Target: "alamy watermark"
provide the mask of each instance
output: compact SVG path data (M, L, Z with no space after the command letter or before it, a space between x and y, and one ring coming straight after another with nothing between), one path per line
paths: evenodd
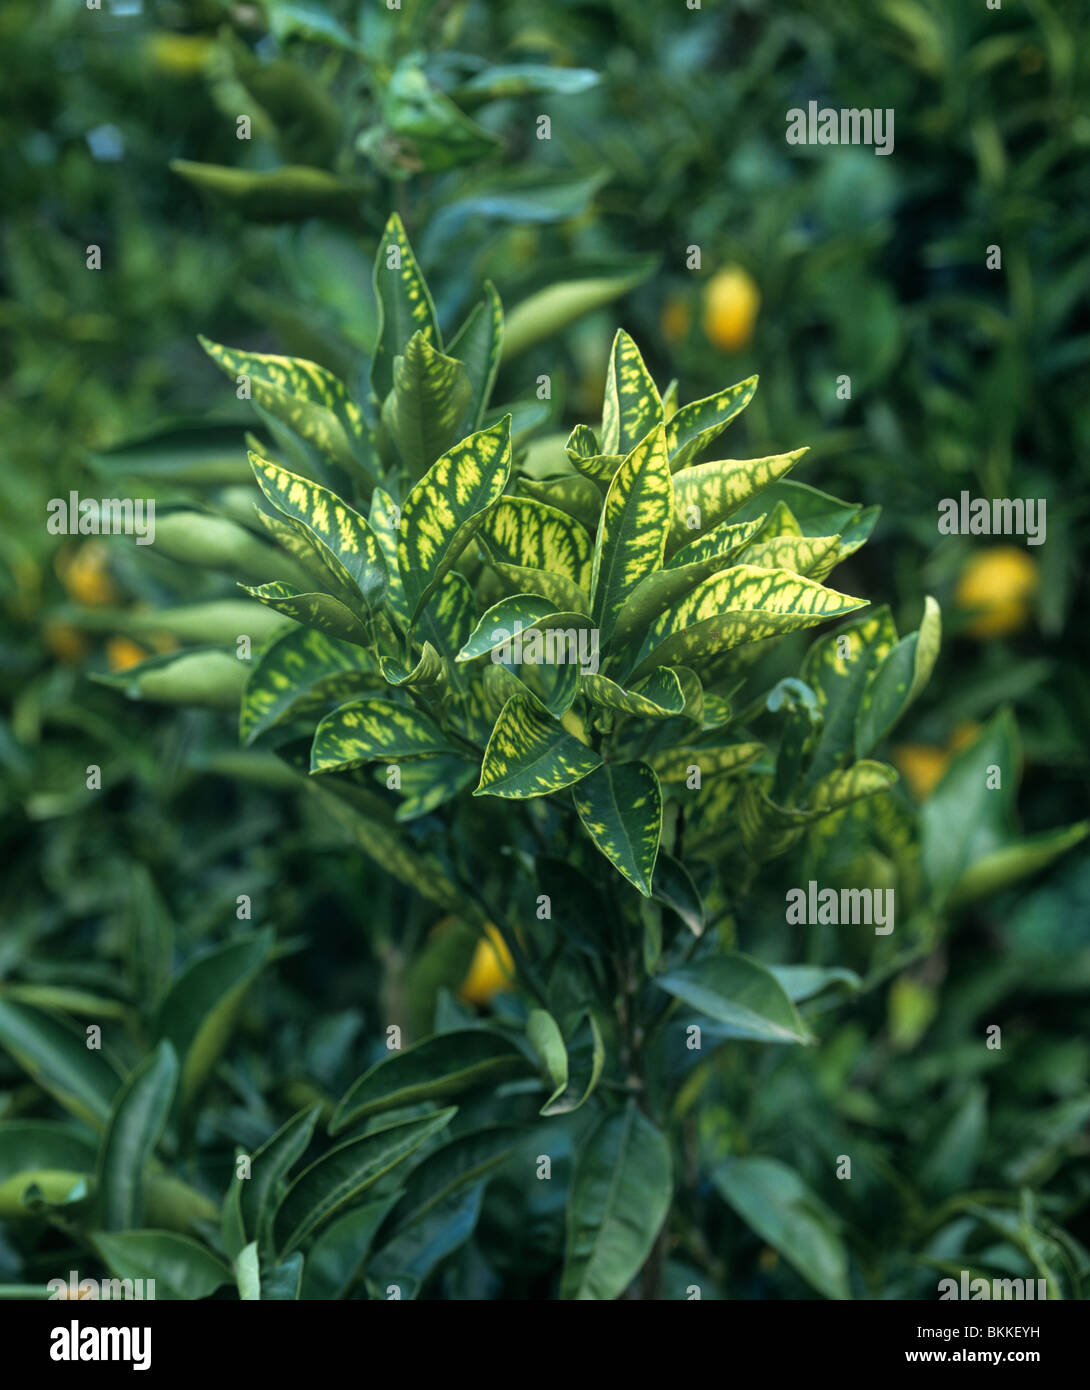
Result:
M112 498L106 499L80 498L77 492L71 491L67 499L54 497L47 504L47 533L59 535L97 535L120 534L136 536L136 545L146 545L155 542L155 499Z
M491 640L499 644L491 652L493 663L508 665L565 665L578 664L583 674L597 674L600 662L600 634L597 628L532 628L525 630L520 620L515 620L513 629L497 628L492 631Z
M819 888L816 881L810 880L806 888L791 888L786 893L786 923L794 925L874 925L874 934L883 936L893 933L895 922L895 890L891 888L881 889L859 888Z
M1044 543L1046 536L1046 499L999 498L995 499L971 498L967 490L962 490L960 499L944 498L938 504L938 532L942 535L1020 535L1026 538L1027 545L1036 546Z
M1000 1278L971 1277L968 1271L962 1269L959 1280L949 1276L938 1281L939 1300L988 1300L992 1299L1045 1301L1048 1297L1046 1279Z
M70 1270L67 1283L63 1278L55 1277L46 1282L50 1300L62 1299L88 1301L103 1300L155 1300L155 1279L111 1279L97 1280L91 1276L80 1280L77 1270Z
M872 145L877 156L888 156L894 149L894 109L819 108L816 100L811 100L806 108L792 108L786 113L787 129L785 138L788 144L830 145L834 144Z

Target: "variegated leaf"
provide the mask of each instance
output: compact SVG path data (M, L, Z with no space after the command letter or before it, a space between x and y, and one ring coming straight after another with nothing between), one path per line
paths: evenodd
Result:
M717 546L705 546L706 553L686 564L672 563L646 576L634 590L620 614L612 638L612 645L617 649L639 637L659 615L670 609L705 580L727 569L733 554L745 544L743 537L754 535L754 522L728 528L735 535L731 536L720 526L711 535L719 535L719 543L725 547L725 553L717 553ZM701 554L693 545L682 548L678 555Z
M485 299L473 309L448 346L448 354L463 364L471 385L471 397L461 424L462 435L480 428L493 389L501 355L503 338L503 314L501 302L493 284L486 280L484 286Z
M743 563L760 568L786 570L802 576L822 579L836 564L840 551L839 537L778 536L760 540L747 547L741 557Z
M443 659L430 642L425 641L417 661L409 668L398 658L379 653L377 657L383 678L389 685L431 691L442 684L444 675Z
M362 622L343 602L331 595L320 592L304 593L285 583L275 582L258 587L240 586L254 598L306 627L318 630L340 639L365 647L370 646L370 638Z
M374 289L379 308L379 328L371 369L371 384L377 399L383 402L393 387L395 357L403 353L414 333L420 331L436 349L443 349L432 300L398 214L392 213L378 243L374 268Z
M782 807L771 800L772 776L753 777L745 781L736 802L738 823L743 842L748 852L760 861L778 857L794 845L809 825L851 803L888 790L898 779L894 768L872 761L861 761L844 770L829 773L810 788L805 807Z
M311 771L348 770L379 759L395 760L436 753L449 753L457 751L434 722L426 715L410 706L379 698L365 698L342 705L320 721L315 732L311 756Z
M592 614L598 622L602 645L608 643L624 606L643 578L661 568L665 544L673 511L673 491L666 451L664 427L660 424L629 454L614 477L606 497L595 542L591 581Z
M517 565L493 562L492 569L501 592L505 591L508 596L520 594L535 594L547 599L554 611L572 612L589 615L589 600L585 592L564 575L547 570L529 568Z
M636 763L601 765L572 789L573 800L581 822L595 845L642 895L649 898L661 832L662 800L657 776L646 763Z
M240 715L240 739L245 744L250 744L262 733L289 718L327 705L379 684L381 680L369 655L360 648L340 641L319 630L300 628L289 631L266 647L256 659L247 679Z
M563 512L527 497L503 497L489 513L478 534L478 540L486 549L491 559L505 564L553 572L566 577L581 590L588 591L592 558L592 545L586 530Z
M450 570L444 576L425 605L417 624L418 635L424 635L449 663L453 664L474 627L477 609L469 583L462 574L455 570ZM461 674L456 668L452 675L457 682Z
M756 741L705 747L674 747L653 752L647 756L647 761L663 782L687 782L692 767L699 769L702 785L715 774L735 774L748 766L764 753L764 745Z
M596 530L603 503L602 492L589 478L573 475L541 480L531 479L523 476L518 479L518 485L522 493L550 505L572 517L592 535Z
M618 329L613 342L605 391L602 431L602 452L607 455L627 456L652 429L664 419L662 403L657 390L634 341L623 329Z
M633 690L627 690L601 674L585 673L582 680L582 691L593 703L620 713L658 719L668 718L682 713L686 702L678 676L674 670L663 667L655 670Z
M491 606L481 618L457 655L456 660L463 663L494 652L517 639L518 633L525 637L530 633L546 626L562 629L588 627L590 620L582 614L556 612L547 598L533 594L518 594L506 598Z
M414 622L432 592L483 522L488 509L499 499L508 481L511 465L510 416L492 427L469 436L440 458L410 492L403 507L398 545L398 564Z
M676 471L673 481L675 504L669 541L672 551L692 541L696 531L707 533L763 489L789 471L808 450L804 448L789 453L750 460L717 460ZM766 530L774 535L771 519Z
M767 529L768 518L763 514L751 520L735 523L723 522L674 551L667 563L667 568L678 569L701 562L712 557L719 559L724 567L747 545ZM675 476L674 484L676 490L677 480Z
M402 463L415 482L461 437L460 427L472 397L472 387L466 370L460 362L438 351L422 331L414 334L403 353L395 357L393 373L394 387L384 403L382 413L383 424L397 447Z
M387 579L385 562L377 540L363 517L326 488L251 454L250 460L258 483L265 496L290 522L303 527L316 544L322 558L332 571L342 577L342 583L349 593L358 595L365 605L372 608L381 601Z
M482 763L480 781L473 795L490 795L515 799L525 799L550 794L579 781L602 763L599 755L542 710L528 693L511 696L504 706L493 729Z
M360 410L349 398L344 384L325 368L307 360L233 350L199 336L199 342L215 363L232 379L244 376L250 379L251 399L324 455L352 470L362 464L371 472L376 457L375 440Z
M757 389L758 377L753 376L714 395L679 408L667 423L667 445L673 472L686 467L714 442L727 426L749 403Z
M437 755L406 761L400 767L400 793L402 797L394 818L400 823L406 823L428 813L456 797L476 780L479 771L477 763L452 755ZM385 784L385 773L381 775Z
M369 524L384 558L387 576L386 603L397 622L406 631L410 625L410 615L397 560L397 547L400 523L400 511L393 499L383 488L376 486L372 493Z
M920 628L897 643L884 658L870 679L861 701L856 721L854 744L856 757L869 753L887 735L927 683L938 656L941 643L941 612L935 600L928 594Z
M656 665L684 663L718 654L743 644L813 625L858 610L866 601L849 597L783 570L763 570L740 564L705 581L654 622L639 652L632 678L637 678Z
M870 676L897 641L897 632L888 607L884 605L834 632L824 635L811 646L801 668L800 677L815 693L823 718L821 736L806 779L811 783L831 771L852 753L857 714Z
M603 490L607 488L625 459L625 455L617 453L610 454L601 452L592 430L584 424L578 424L573 429L564 448L572 465L579 473Z

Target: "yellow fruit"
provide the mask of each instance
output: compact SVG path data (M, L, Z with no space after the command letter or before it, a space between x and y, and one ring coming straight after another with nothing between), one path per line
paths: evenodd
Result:
M165 31L157 31L147 38L148 53L153 66L162 72L180 76L189 76L200 72L215 47L214 40L198 35L186 35Z
M703 298L703 327L708 340L723 351L732 352L744 347L750 340L760 304L760 292L750 275L741 267L733 266L720 271L707 283Z
M78 664L86 657L88 645L83 633L69 623L49 623L44 630L43 639L47 650L60 661L67 664Z
M507 947L495 926L489 923L486 927L489 940L478 942L472 962L459 991L459 997L465 1002L480 1005L486 1005L495 994L512 986L514 971L513 962Z
M663 306L660 318L660 327L666 342L674 345L686 339L690 332L692 320L692 311L689 302L678 295L671 295Z
M948 742L948 746L952 752L957 752L974 742L980 731L981 725L971 721L960 721L955 727Z
M69 596L78 602L91 606L107 605L117 601L118 593L108 571L108 548L100 542L87 542L76 550L57 559L57 569L62 582Z
M1040 583L1038 565L1023 549L1015 546L1002 546L989 549L971 558L962 570L956 587L955 600L958 608L976 615L964 630L971 636L982 639L1011 634L1021 629L1030 617L1032 597Z
M935 745L925 744L902 744L891 749L892 760L901 773L911 792L918 801L924 800L941 778L951 758L949 751Z
M106 645L107 660L111 671L122 671L130 668L147 659L148 655L147 651L127 637L115 636L109 639Z

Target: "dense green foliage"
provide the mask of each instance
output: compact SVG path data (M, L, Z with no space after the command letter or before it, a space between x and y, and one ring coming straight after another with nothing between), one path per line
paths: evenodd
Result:
M28 1290L69 1269L157 1279L159 1297L685 1298L932 1297L944 1272L1047 1278L1052 1296L1082 1297L1087 1275L1087 857L1065 854L1084 839L1087 685L1075 563L1086 523L1070 474L1086 437L1084 247L1085 63L1061 6L993 17L928 3L762 6L561 6L468 4L221 6L151 5L146 19L13 4L0 22L15 54L1 164L19 210L7 231L3 310L12 343L0 413L17 466L3 486L5 717L0 727L6 880L0 976L0 1282ZM1031 606L990 641L977 636L957 576L977 540L936 536L936 502L960 491L1049 497L1049 533ZM782 112L811 94L871 105L875 54L898 122L896 158L786 148ZM47 535L45 500L68 492L156 498L156 543ZM892 894L894 930L784 911L808 884ZM733 262L761 286L756 326L717 346L708 283ZM921 747L943 765L933 787L907 775Z

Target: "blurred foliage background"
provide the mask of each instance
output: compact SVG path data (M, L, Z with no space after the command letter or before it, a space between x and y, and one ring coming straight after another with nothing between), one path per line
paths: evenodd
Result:
M131 476L165 504L196 479L228 491L246 479L243 433L253 419L201 352L195 337L313 358L349 379L376 332L370 265L389 210L401 211L447 326L460 319L491 277L509 315L499 396L525 401L524 432L544 468L574 422L594 415L617 322L637 336L656 379L680 378L687 399L759 371L762 388L730 439L740 458L811 444L798 478L883 509L873 541L853 559L843 587L893 605L902 632L917 621L926 592L941 601L946 639L938 670L892 755L915 802L941 795L950 760L1009 705L1021 734L1020 822L1029 833L1085 817L1090 693L1085 614L1090 442L1089 72L1078 4L1031 0L996 11L938 0L646 3L617 0L402 0L402 5L196 0L7 0L0 15L7 74L0 112L0 174L4 187L0 427L9 458L0 480L0 799L5 863L0 992L75 1014L154 996L180 964L233 929L237 894L251 894L292 965L248 1007L242 1055L225 1070L207 1139L226 1164L232 1139L258 1142L292 1106L337 1085L363 1027L405 990L435 991L403 965L435 925L417 900L345 850L261 754L240 752L226 718L128 707L86 679L180 640L140 619L153 603L221 597L194 587L194 571L96 539L47 535L46 501ZM703 1144L779 1154L857 1226L874 1286L888 1296L928 1296L920 1259L942 1262L969 1240L999 1263L1055 1264L1073 1289L1087 1270L1068 1233L1090 1239L1090 1130L1090 861L1077 850L1034 879L947 913L946 929L802 1058L768 1052L756 1097L744 1061L726 1062L683 1105ZM937 504L965 489L974 497L1047 498L1047 542L938 535ZM893 109L895 151L786 145L785 112L808 103ZM741 1240L722 1276L733 1297L791 1297L805 1288L772 1250ZM850 1192L828 1178L846 1125L866 1134L872 1170ZM2 1238L0 1278L35 1260L23 1237ZM486 1008L504 977L479 971L465 998ZM776 896L754 907L753 932L783 928ZM701 1215L692 1238L716 1248L737 1238ZM10 1073L0 1115L36 1105ZM990 1021L1008 1028L1003 1052L985 1053L976 1039ZM444 950L465 972L473 952L450 930ZM87 763L103 765L103 793L86 790Z

